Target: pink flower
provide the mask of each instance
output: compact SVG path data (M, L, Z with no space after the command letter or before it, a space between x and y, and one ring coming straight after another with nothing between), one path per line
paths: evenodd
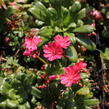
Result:
M41 38L37 37L39 36L33 36L35 37L31 38L26 37L25 40L24 45L26 48L27 49L31 50L32 51L37 50L37 48L38 44L42 41Z
M101 13L97 10L94 10L90 12L90 14L94 19L103 21L103 17Z
M78 72L87 66L87 64L85 63L82 62L84 61L81 61L77 63L73 66L78 68L75 68L79 71Z
M61 47L66 49L70 44L71 43L70 40L69 36L61 37L63 36L57 35L54 37L54 40L57 41L55 42L61 46Z
M50 77L49 75L49 80L53 80L57 78L57 76L55 75L51 75Z
M9 2L9 5L13 7L13 8L18 10L19 8L19 7L16 2Z
M48 43L48 45L45 45L43 52L44 50L44 57L48 58L49 61L52 61L57 59L61 59L61 58L63 55L63 50L57 43L53 42L54 43Z
M32 52L32 51L28 49L24 51L23 55L27 56L31 56Z
M78 82L81 78L80 74L79 73L82 69L86 67L87 64L82 62L81 60L80 62L79 62L72 66L67 67L64 69L65 73L66 74L61 74L60 77L61 83L68 87L71 87L72 83L77 84L78 84Z
M9 5L12 6L16 5L16 2L9 2Z

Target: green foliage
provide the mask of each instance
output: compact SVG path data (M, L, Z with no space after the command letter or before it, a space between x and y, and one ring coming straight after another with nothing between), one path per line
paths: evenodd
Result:
M36 95L35 96L40 93L35 92L33 87L32 89L33 80L34 81L36 77L35 74L31 73L32 74L27 74L22 72L18 72L18 73L5 77L6 78L1 77L0 80L1 81L0 88L0 95L1 93L0 102L0 108L9 108L14 109L24 107L26 109L30 109L35 105L31 102L33 104L30 104L30 100L32 99L31 96L34 95L34 91ZM37 91L39 90L37 89L36 89ZM37 98L36 96L35 100ZM30 79L31 77L31 81Z
M5 68L18 67L19 66L18 61L16 58L10 57L6 57L6 61L7 59L6 63L4 63L3 62L2 67Z
M101 54L100 54L103 59L108 60L109 60L109 48L105 48L105 52L103 53L102 51Z
M81 37L76 37L78 43L79 43L84 46L91 51L92 51L96 50L96 46L95 43L88 38L84 36L79 36Z

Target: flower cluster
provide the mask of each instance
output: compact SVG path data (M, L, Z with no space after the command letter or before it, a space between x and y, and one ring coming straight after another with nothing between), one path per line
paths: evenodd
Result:
M35 36L32 38L26 37L25 40L24 45L26 49L23 54L23 55L28 56L36 57L35 56L35 54L39 53L37 52L37 48L38 44L42 41L41 38L37 37L39 36ZM34 52L35 52L35 53L34 54Z
M87 64L82 62L81 60L80 62L79 62L72 66L69 66L64 69L65 73L66 74L61 74L60 77L61 83L68 87L71 87L72 83L74 84L78 84L78 81L81 80L81 77L79 73L81 70L87 66Z
M45 45L43 52L44 50L44 57L48 58L49 61L52 61L57 59L61 59L63 55L64 51L63 53L63 48L66 49L70 44L70 38L67 36L63 37L59 35L56 35L54 38L54 42L50 43L47 44L49 45Z
M53 61L57 59L61 59L64 53L64 49L67 49L71 42L70 43L70 39L69 36L65 36L63 37L59 35L57 35L54 37L54 41L50 43L50 42L44 46L43 52L45 53L42 55L50 61ZM83 61L81 61L72 66L65 67L64 69L65 73L60 75L60 78L59 78L61 81L61 83L68 87L69 87L73 84L78 84L78 83L81 78L80 74L79 73L82 69L86 67L86 63L83 63ZM25 40L24 45L26 49L23 54L23 55L35 57L37 51L37 47L40 42L42 41L41 38L37 37L39 36L35 36L32 38L26 37ZM56 79L56 75L52 75L48 77L47 75L41 75L41 77L44 81L44 84L39 86L40 88L41 86L41 88L46 86L45 82L46 83L48 84L51 80L52 80Z

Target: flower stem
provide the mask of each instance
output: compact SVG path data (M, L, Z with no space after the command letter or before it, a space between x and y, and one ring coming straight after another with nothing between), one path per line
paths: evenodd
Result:
M40 57L38 56L35 57L40 60L42 63L47 64L49 64L47 62Z

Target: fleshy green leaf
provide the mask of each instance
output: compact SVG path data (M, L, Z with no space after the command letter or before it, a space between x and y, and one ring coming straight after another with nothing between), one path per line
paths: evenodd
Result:
M86 9L84 7L83 9L79 11L77 15L77 19L81 19L85 17L86 15Z
M25 105L26 109L31 109L29 102L26 102Z
M40 94L41 94L40 90L36 89L38 88L32 87L32 89L31 94L38 98L40 98Z
M47 9L46 8L41 2L37 1L34 6L33 4L33 7L29 8L29 12L32 12L30 13L34 15L34 17L35 17L39 19L39 20L43 20L43 22L46 18L47 14Z
M84 87L80 89L76 92L76 94L81 95L86 95L90 93L88 92L90 92L88 87Z
M35 20L36 25L41 26L45 23L44 22L39 20Z
M69 23L70 25L70 20L71 18L69 10L66 8L63 7L61 8L62 14L63 26L66 26L64 27L68 26Z
M6 99L8 100L6 101L7 105L6 103L7 107L12 108L10 109L17 108L19 103L17 101L13 100Z
M82 26L81 26L73 30L73 32L88 33L90 33L94 31L95 29L93 26L89 25L84 25Z
M7 105L6 101L2 101L4 102L0 102L0 108L5 109L6 109L6 103Z
M79 36L81 37L76 37L78 43L79 43L88 49L88 50L92 51L96 50L96 46L95 43L88 38L87 37Z
M24 105L20 105L19 104L18 109L26 109L26 106Z
M104 54L102 51L100 54L101 57L106 60L109 60L109 48L106 48Z
M80 10L81 8L81 3L79 1L75 1L74 3L70 8L71 12L75 12Z
M78 58L77 52L75 48L73 46L69 46L69 47L66 51L66 55L67 55L70 61L76 62Z
M55 10L56 9L51 7L47 9L48 15L50 17L54 19L58 18L57 17L57 11Z
M98 99L87 99L89 100L84 100L84 104L89 106L93 106L98 104L99 103Z
M53 28L52 30L51 26L45 26L40 29L38 34L41 36L51 37L49 36L53 35Z

